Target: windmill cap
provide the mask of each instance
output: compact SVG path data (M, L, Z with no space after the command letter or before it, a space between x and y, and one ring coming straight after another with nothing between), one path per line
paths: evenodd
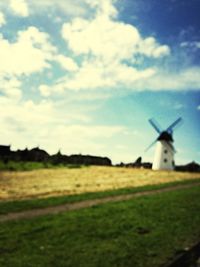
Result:
M173 142L173 139L171 134L166 131L165 131L161 133L157 140L160 141L168 141Z

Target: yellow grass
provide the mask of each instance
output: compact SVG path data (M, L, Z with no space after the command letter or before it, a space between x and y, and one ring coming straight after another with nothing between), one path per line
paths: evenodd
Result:
M37 170L26 172L0 172L0 200L23 199L33 197L43 197L61 195L79 194L85 192L92 192L131 187L137 187L139 186L157 184L169 182L200 178L200 174L162 171L156 172L151 170L126 168L108 167L101 167L94 166L90 167L86 167L74 169L69 169L65 168L61 169L49 169Z

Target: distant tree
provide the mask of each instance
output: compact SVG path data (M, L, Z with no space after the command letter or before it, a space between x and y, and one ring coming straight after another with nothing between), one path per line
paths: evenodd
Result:
M60 151L60 149L57 154L50 156L46 151L41 149L38 147L33 148L29 150L27 148L23 150L12 151L10 150L10 146L6 146L0 145L0 160L6 162L10 160L14 161L33 162L39 162L57 164L63 164L68 165L66 164L83 165L100 165L111 166L112 164L111 160L109 158L96 156L86 155L77 154L68 156L66 155L62 155Z
M142 161L142 157L138 157L134 163L133 166L136 167L141 167Z

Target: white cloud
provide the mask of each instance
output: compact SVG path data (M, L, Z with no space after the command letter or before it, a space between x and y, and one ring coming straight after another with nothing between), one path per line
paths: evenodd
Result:
M44 143L48 140L48 145L52 150L56 151L60 146L62 149L62 151L68 154L77 153L84 153L98 155L102 155L104 148L105 150L106 142L111 139L116 135L123 132L124 128L120 126L116 126L94 125L87 125L73 124L71 125L63 125L53 128L49 131L48 136L44 138ZM99 142L100 139L103 142Z
M54 59L58 62L59 62L62 67L68 71L76 71L78 70L78 66L74 60L72 58L63 56L64 55L59 55Z
M159 45L153 37L142 39L138 30L134 26L113 20L109 17L106 17L102 15L98 15L94 20L88 20L80 18L76 18L70 23L65 23L62 28L62 36L66 41L70 49L77 55L87 54L91 54L96 57L105 62L111 61L118 60L118 61L127 59L131 60L137 53L150 57L154 57L156 58L170 54L169 53L169 47L165 45L163 46Z
M104 88L127 88L138 91L149 90L157 91L164 90L200 90L200 78L199 74L200 70L198 67L194 68L190 68L183 70L177 73L166 72L162 72L158 69L148 68L144 70L137 70L136 68L127 66L127 65L118 63L111 65L104 65L97 61L98 62L85 62L82 66L76 73L71 76L64 77L56 82L56 84L47 89L53 93L61 93L67 90L82 90ZM177 104L173 107L176 109L180 109L184 107L180 104Z
M31 0L27 0L32 9L32 13L33 12L35 11L40 12L47 8L55 10L56 9L58 9L68 15L73 16L84 16L94 14L94 10L96 12L105 14L109 16L115 16L117 15L117 11L113 4L117 1L109 0L72 0L74 1L68 0L45 0L39 1Z
M0 97L0 110L1 116L0 121L1 129L2 143L10 143L10 142L19 148L26 146L31 146L38 142L38 135L48 124L52 123L53 119L52 117L54 113L51 103L43 102L39 104L35 104L31 101L24 102L15 100L16 99L11 99L7 97Z
M146 79L150 77L155 73L154 69L149 68L141 71L133 67L130 67L125 64L116 63L112 65L110 64L104 64L100 61L90 61L83 62L82 66L78 70L78 71L69 75L58 80L55 85L53 85L48 89L52 92L62 93L66 90L82 90L102 88L116 88L122 86L128 87L133 85L137 80Z
M40 85L39 88L39 90L42 96L46 97L50 96L51 92L51 90L49 86L45 85Z
M91 9L95 10L93 18L86 19L78 17L71 20L71 22L63 24L62 30L62 34L72 55L65 56L57 52L57 50L50 42L50 37L47 33L39 31L36 27L30 27L24 31L18 32L16 42L11 42L2 37L0 40L0 55L4 62L0 67L0 73L5 73L11 75L29 75L33 73L42 71L46 68L54 67L50 63L54 61L60 64L63 69L67 71L66 75L54 82L53 86L42 84L39 88L41 95L46 97L50 96L52 92L57 93L62 92L66 89L77 90L81 89L112 88L121 86L132 87L139 81L144 81L150 77L155 76L156 70L153 66L144 68L138 65L138 57L148 57L156 59L165 56L169 55L170 51L169 47L165 45L160 45L154 37L143 38L136 27L116 20L117 10L112 0L83 0L81 7L85 5ZM56 1L43 0L35 5L51 6ZM27 2L30 7L34 5L34 1L30 0ZM60 0L59 5L60 8L66 1ZM67 5L74 5L73 1L69 1ZM74 1L79 3L79 0ZM77 62L73 59L76 58Z
M95 16L91 19L77 18L72 19L71 22L64 23L62 29L62 36L66 42L69 49L73 52L76 57L83 58L79 63L79 68L74 69L74 73L57 81L53 91L61 91L67 89L77 90L82 89L91 89L124 86L134 86L135 82L142 79L144 81L155 74L157 70L153 67L145 68L140 68L136 67L138 60L138 56L154 58L156 59L170 54L170 50L168 46L159 44L154 37L142 38L137 28L132 25L117 21L116 17L117 11L112 0L105 0L101 1L97 0L87 0L87 3L96 10Z
M155 38L151 37L144 39L141 36L137 28L133 26L113 19L117 12L112 1L108 0L101 1L92 1L88 0L87 3L97 11L95 17L92 19L74 18L70 23L65 23L62 28L62 35L66 42L69 48L79 60L79 67L72 58L61 55L56 56L55 60L61 64L61 66L69 72L67 76L59 79L54 86L52 86L51 91L60 92L67 90L91 89L124 86L134 86L135 81L144 80L156 74L156 70L153 67L137 69L132 63L136 63L136 58L139 55L148 57L157 58L164 56L169 55L170 51L169 47L165 45L160 45Z
M200 110L200 104L197 108L197 110Z
M0 73L8 74L13 75L20 75L24 74L28 75L34 72L38 72L50 67L50 65L48 61L53 60L53 56L56 50L49 42L49 38L48 34L40 31L35 27L30 27L24 31L18 32L17 37L17 42L10 42L2 36L0 38L0 56L1 60L0 69Z
M5 124L8 117L15 118L16 123L34 136L34 131L38 132L40 128L46 128L47 130L60 124L62 125L67 123L73 121L77 114L63 114L63 112L59 110L54 102L49 100L50 101L43 100L38 103L35 103L31 100L24 101L20 100L12 99L9 97L0 97L0 103L1 123L2 126L3 120ZM6 126L5 129L9 129Z
M33 0L26 0L29 5L31 13L38 13L43 12L48 9L48 11L50 14L52 10L54 14L56 9L57 9L62 12L63 12L68 15L73 16L81 16L86 14L87 12L86 4L85 0L72 0L74 1L68 0L43 0L39 1Z
M200 41L192 41L188 42L182 42L180 45L181 47L186 48L193 48L200 49Z
M1 12L0 13L0 27L4 25L5 23L6 25L6 22L4 14Z
M113 4L116 1L108 0L80 0L43 0L39 1L33 0L9 0L9 6L13 12L17 15L27 17L31 12L32 14L37 13L43 12L47 9L49 14L55 13L55 10L64 13L69 16L87 16L92 14L97 11L98 12L102 11L105 14L113 16L117 14L117 11ZM0 2L0 6L7 7L8 5L6 1L4 2Z
M2 117L1 116L1 120L9 118L15 118L16 123L21 127L31 130L32 127L32 129L38 127L38 130L42 125L46 125L53 122L55 118L55 112L54 107L52 102L42 101L40 103L36 104L31 100L25 101L26 102L21 101L17 101L17 100L4 97L3 99L1 96L0 100L1 106L0 108Z
M139 45L139 52L144 55L150 57L158 58L164 56L168 55L170 54L170 50L168 46L166 45L159 45L154 37L149 37L145 39L139 42L141 43L137 44Z
M29 10L28 5L26 1L27 0L10 0L10 7L15 14L23 17L27 17L29 14Z
M19 76L24 74L29 75L35 72L40 72L47 68L57 68L51 65L51 62L56 62L60 64L63 69L67 71L66 75L55 80L52 85L46 85L44 80L39 87L40 94L45 97L49 97L53 93L61 93L65 90L95 89L125 87L135 90L188 89L199 88L199 69L188 69L175 74L163 72L154 66L157 59L170 55L170 48L166 45L161 45L154 37L150 36L144 38L140 33L138 29L134 26L117 20L117 10L112 0L86 0L82 1L78 0L73 1L55 1L46 0L35 2L31 0L26 0L29 6L53 7L53 4L59 6L59 8L63 7L65 3L73 9L75 3L81 3L80 8L93 10L93 14L86 19L79 17L74 18L69 22L63 24L61 33L67 45L65 56L59 52L50 42L50 36L46 33L41 31L35 27L30 27L24 31L18 32L17 37L15 42L7 40L2 36L0 40L0 56L3 60L0 66L0 73L4 75ZM143 63L147 57L150 58L152 63L148 67L144 67Z
M193 90L191 89L199 90L200 88L200 78L199 74L200 72L200 68L198 67L193 67L183 70L181 70L177 73L165 72L157 71L157 73L153 76L145 80L145 81L141 80L137 81L134 88L138 90Z
M117 1L109 0L100 0L102 1L96 0L86 0L86 3L90 5L91 7L96 9L97 13L98 14L102 14L100 15L111 17L115 17L118 13L118 12L114 5L114 1L115 2Z
M18 101L10 98L0 96L0 113L1 137L2 143L10 143L11 140L15 148L22 148L26 146L31 147L35 145L42 145L45 149L51 153L55 153L60 148L66 153L77 153L81 152L86 153L92 153L98 156L100 149L103 149L104 145L97 142L98 139L102 140L106 143L107 139L111 138L116 135L124 132L124 127L120 126L94 125L89 125L85 123L86 119L82 111L73 111L66 108L69 112L64 112L63 109L59 109L61 104L50 101L42 101L38 103L35 103L31 100L23 102L22 100ZM79 119L79 123L75 122Z
M20 80L16 79L15 77L11 77L1 76L0 79L0 92L6 96L10 97L8 98L13 98L17 99L21 98L22 93L21 92L21 84L22 84Z
M87 138L91 140L91 139L95 139L97 137L106 138L110 138L115 134L120 132L123 131L123 127L119 126L115 126L93 125L68 125L64 126L59 126L55 133L60 135L58 136L62 136L68 140L71 139L78 141L79 139L83 139Z
M100 57L105 61L117 59L126 59L131 57L133 51L139 40L139 34L136 28L130 27L122 23L113 22L107 18L101 17L97 17L96 19L90 22L90 21L78 18L73 20L72 23L67 23L63 25L62 32L62 36L66 41L69 47L74 53L78 55L85 54L92 54L93 56ZM123 31L123 38L120 37Z

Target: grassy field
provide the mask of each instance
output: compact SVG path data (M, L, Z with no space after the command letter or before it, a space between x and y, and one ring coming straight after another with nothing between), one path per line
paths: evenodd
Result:
M47 169L20 172L20 171L15 172L3 171L0 172L0 200L15 200L31 198L45 197L67 195L72 195L90 192L101 192L107 190L115 190L121 188L127 188L140 186L161 184L171 182L199 179L200 174L196 173L187 173L163 171L157 172L151 170L143 169L122 168L114 167L105 167L89 166L91 167L71 168Z
M123 202L111 203L90 208L54 216L46 216L29 220L25 220L18 222L9 222L1 224L0 233L0 267L9 267L52 267L97 267L125 267L158 267L172 258L186 248L197 242L200 238L200 187L194 187L194 188L159 194L140 198Z
M156 190L161 190L167 188L189 185L192 186L199 186L200 182L200 179L196 179L192 180L190 179L188 180L171 182L167 183L152 185L139 186L139 187L124 188L113 190L100 191L94 192L77 194L73 195L65 195L42 198L22 199L16 200L0 201L0 215L3 215L14 212L19 212L29 210L38 209L56 206L69 203L74 203L83 201L87 200L100 199L102 198L122 195L133 194L140 192L150 192Z

